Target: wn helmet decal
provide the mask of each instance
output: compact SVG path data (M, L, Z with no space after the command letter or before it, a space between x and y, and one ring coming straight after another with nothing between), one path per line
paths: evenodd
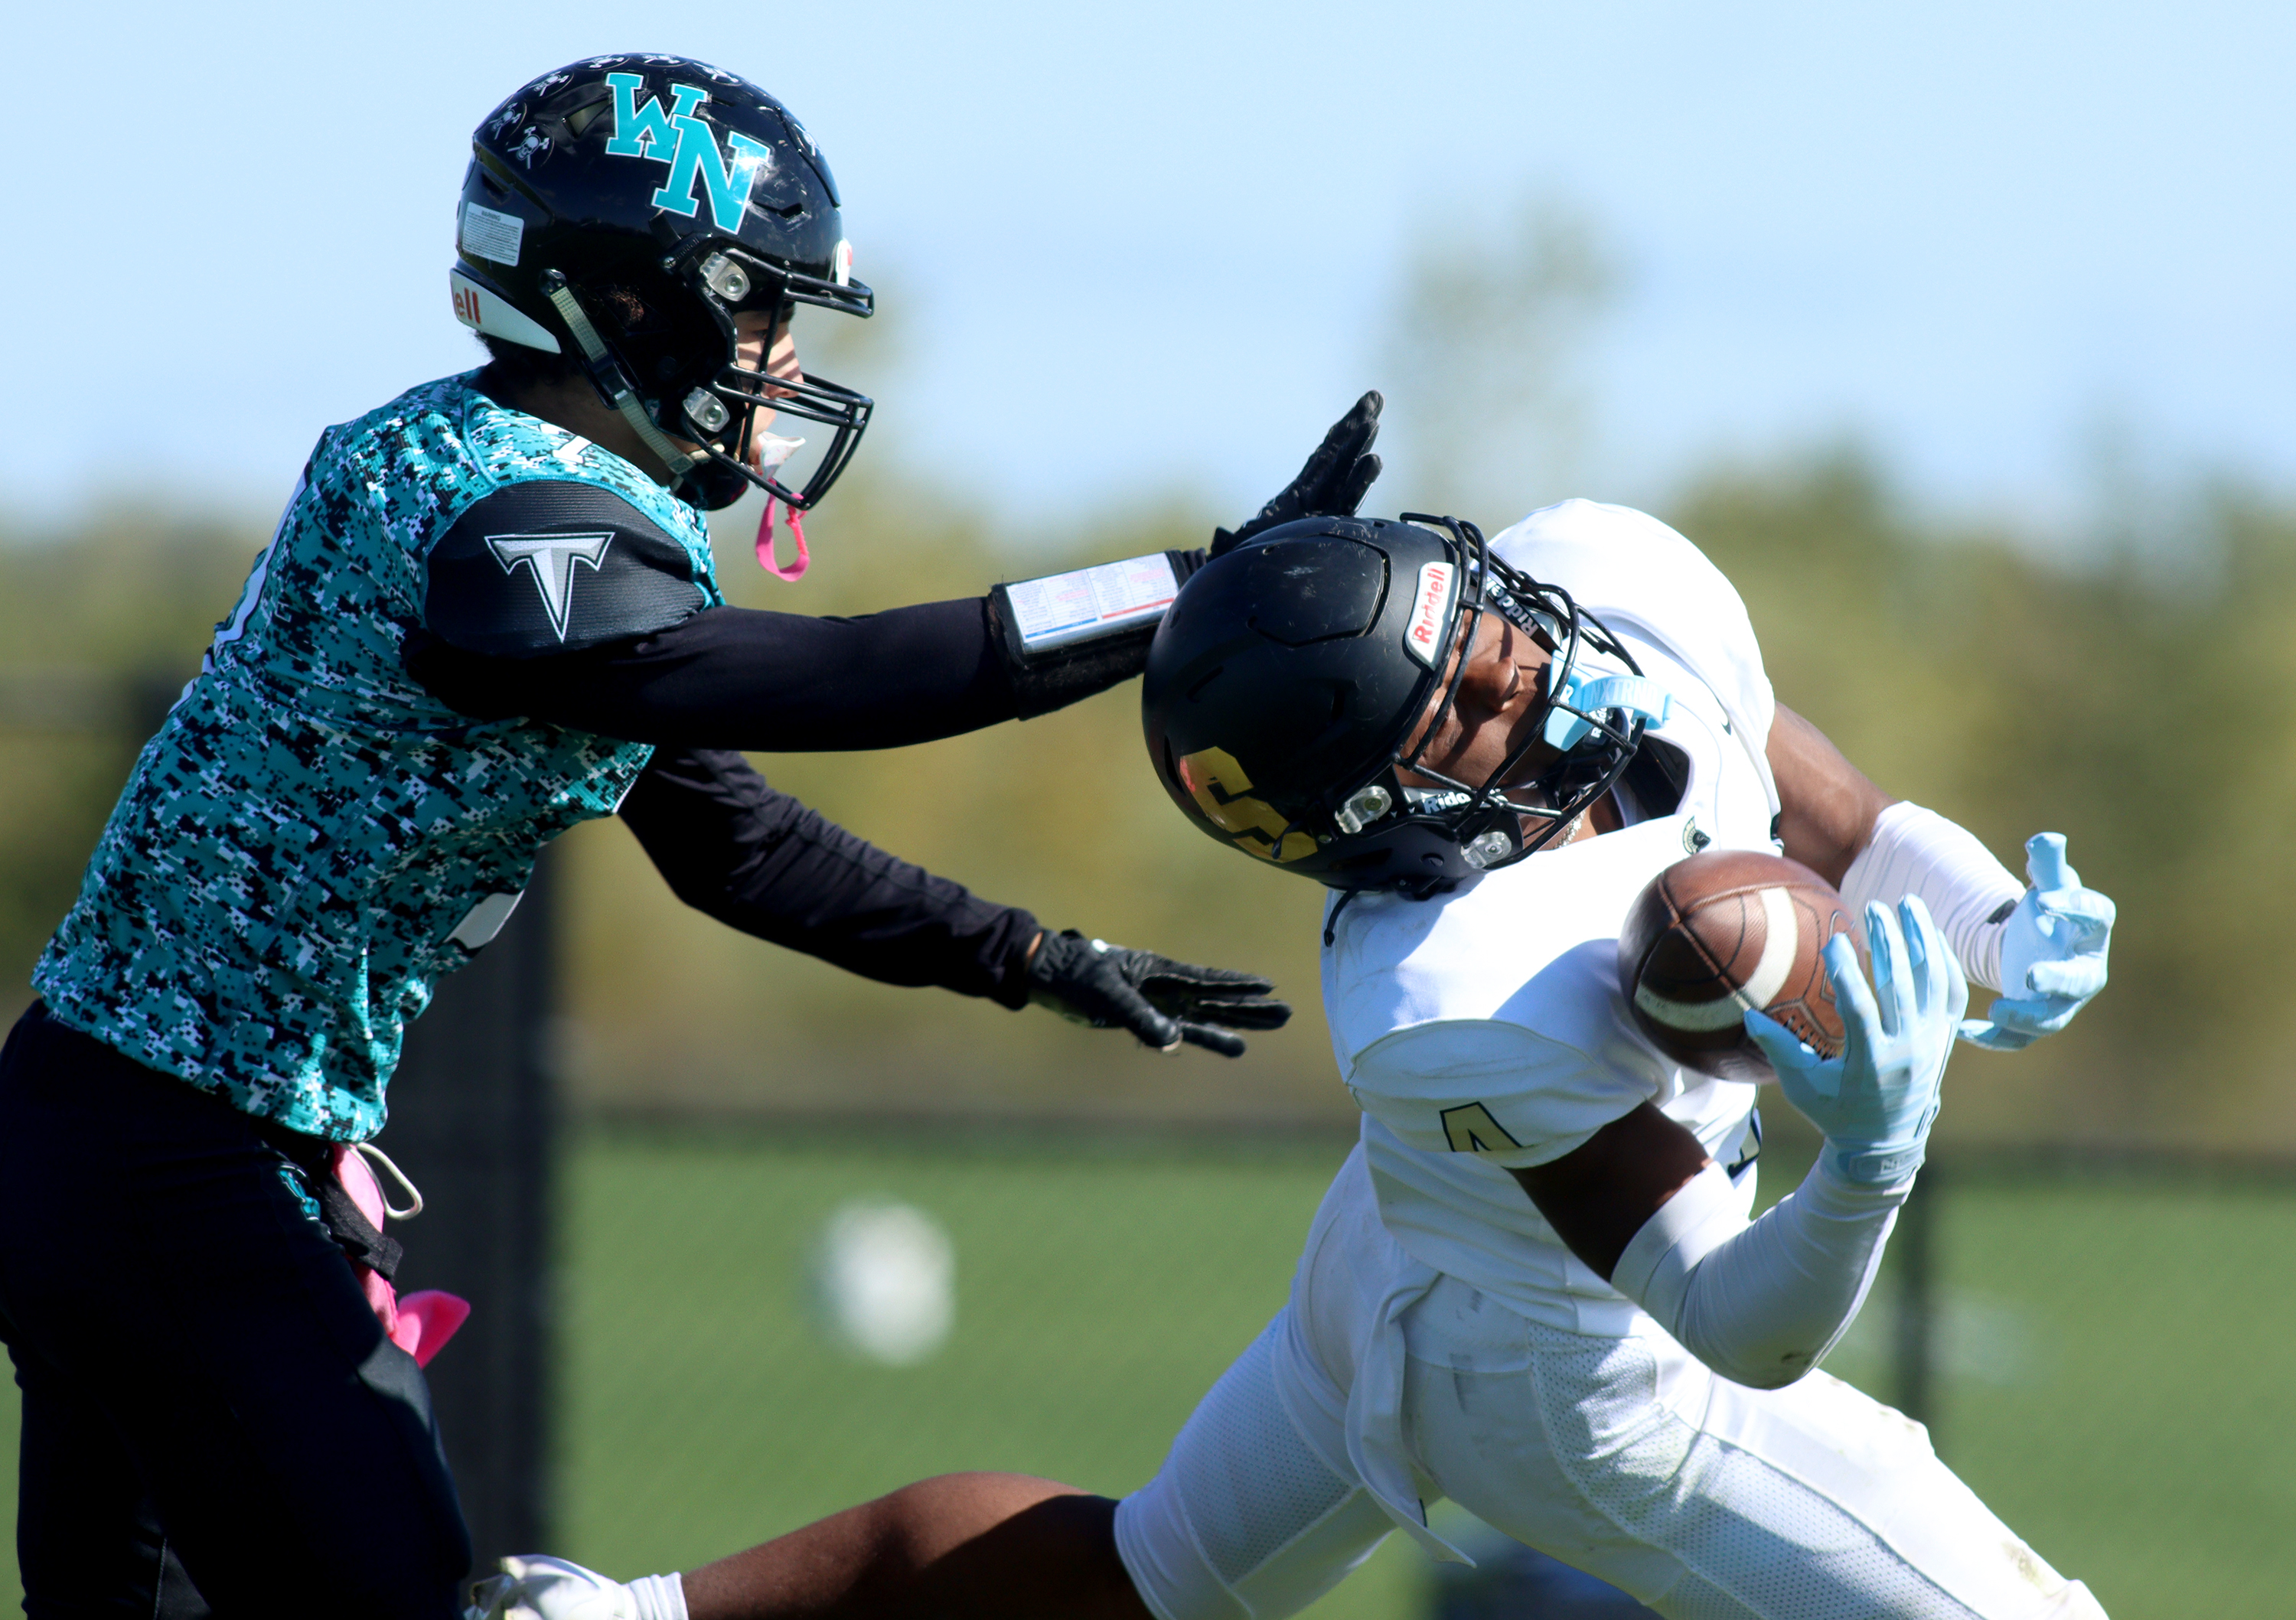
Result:
M666 112L659 98L638 99L646 81L638 72L617 71L603 76L612 93L614 128L604 147L609 155L637 158L667 165L669 176L651 197L654 206L683 217L694 217L700 206L693 193L697 180L706 195L714 224L721 232L736 233L758 175L771 167L771 148L737 131L726 131L729 155L722 157L711 128L694 113L709 98L707 88L673 82L671 104Z

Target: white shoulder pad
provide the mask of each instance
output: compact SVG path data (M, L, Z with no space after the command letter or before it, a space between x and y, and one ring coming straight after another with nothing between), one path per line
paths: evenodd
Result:
M1405 1145L1429 1153L1468 1153L1502 1167L1519 1168L1546 1163L1570 1153L1605 1125L1656 1095L1656 1082L1584 1050L1514 1023L1492 1019L1423 1024L1393 1033L1357 1055L1349 1076L1350 1088L1364 1110L1382 1121Z
M1539 580L1561 585L1584 608L1616 629L1632 628L1660 643L1717 694L1775 804L1776 798L1765 752L1775 704L1757 639L1742 601L1726 577L1688 539L1649 514L1621 506L1574 498L1533 512L1492 538L1494 552Z

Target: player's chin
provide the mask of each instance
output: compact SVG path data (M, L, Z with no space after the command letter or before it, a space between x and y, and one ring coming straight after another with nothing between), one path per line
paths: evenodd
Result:
M1538 777L1562 757L1562 751L1542 739L1545 725L1553 709L1541 695L1535 691L1507 727L1506 747L1509 753L1529 742L1529 748L1510 773L1511 780L1505 786L1512 792L1533 792Z

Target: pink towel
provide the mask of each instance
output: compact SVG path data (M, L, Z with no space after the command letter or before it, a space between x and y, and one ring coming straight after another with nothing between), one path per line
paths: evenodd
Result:
M364 1264L354 1264L367 1299L389 1338L414 1358L419 1366L426 1366L469 1317L472 1308L468 1302L445 1290L422 1289L400 1299L390 1281ZM379 1232L383 1229L389 1213L381 1188L364 1155L351 1146L336 1146L332 1155L333 1174L358 1208Z

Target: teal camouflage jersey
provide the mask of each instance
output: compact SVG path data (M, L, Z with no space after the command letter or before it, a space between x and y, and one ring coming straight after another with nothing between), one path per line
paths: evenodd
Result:
M133 1057L298 1132L351 1141L379 1132L405 1026L509 914L543 844L578 821L611 814L648 763L651 749L527 720L474 721L441 704L402 669L402 649L419 627L475 650L529 656L668 626L720 601L701 518L625 460L545 421L496 405L465 376L430 383L323 436L280 524L193 683L143 753L90 863L78 900L37 965L33 982L57 1018Z

